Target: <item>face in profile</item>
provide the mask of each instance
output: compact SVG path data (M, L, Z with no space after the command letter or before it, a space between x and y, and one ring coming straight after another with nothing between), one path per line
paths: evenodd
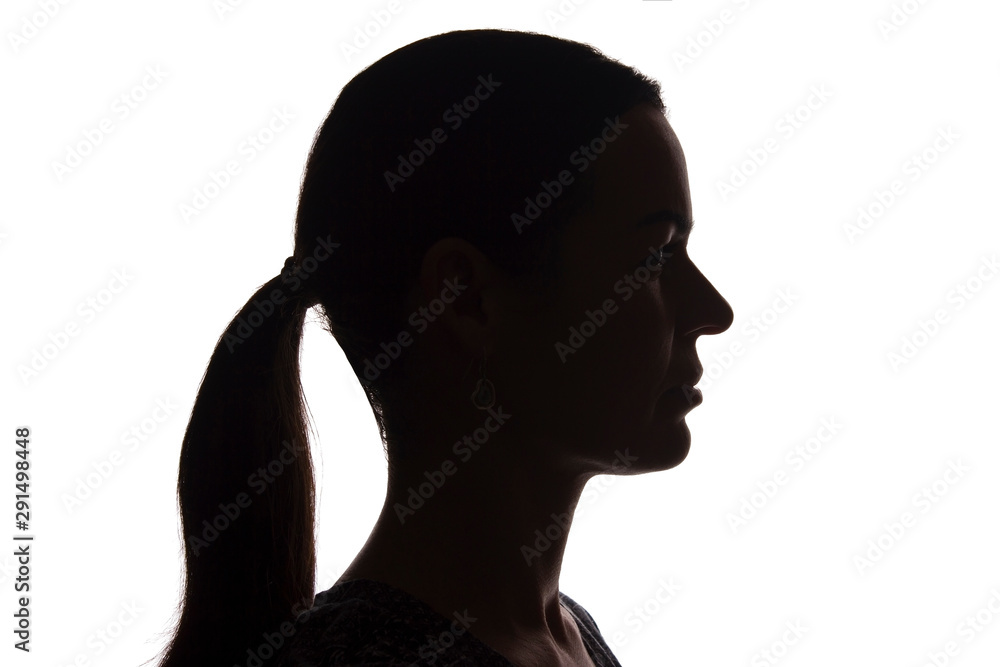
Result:
M574 474L632 474L672 468L687 456L691 438L684 416L700 403L700 397L679 389L683 384L695 384L703 371L695 347L698 336L724 332L733 322L733 310L688 256L686 222L693 218L686 166L680 143L661 112L649 105L640 105L619 116L623 131L589 164L596 177L594 204L571 221L563 235L561 272L554 292L543 303L540 299L511 322L507 345L489 362L509 394L503 401L511 413L521 412L520 428L536 437L523 456L549 458L547 464ZM532 224L545 224L544 214Z

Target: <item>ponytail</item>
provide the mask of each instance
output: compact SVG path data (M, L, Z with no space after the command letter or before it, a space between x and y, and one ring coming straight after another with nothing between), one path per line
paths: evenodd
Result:
M163 653L160 667L204 665L216 667L255 664L271 656L265 639L312 603L315 583L314 506L314 480L308 445L307 414L299 375L299 352L308 298L282 289L280 276L261 286L236 316L218 341L202 381L182 443L177 488L182 520L186 576L180 616L173 638Z

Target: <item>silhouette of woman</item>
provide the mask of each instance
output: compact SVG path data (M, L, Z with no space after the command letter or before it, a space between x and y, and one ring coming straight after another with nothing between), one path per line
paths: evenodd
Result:
M365 69L345 86L316 137L302 182L293 253L279 274L259 288L222 335L206 370L183 442L178 484L185 543L186 581L179 622L160 665L618 665L591 616L559 588L560 568L574 510L587 480L597 474L629 475L669 469L684 460L691 442L684 415L700 402L696 337L723 332L732 324L732 309L685 254L692 209L683 150L665 117L658 83L586 45L534 33L471 29L430 37L399 49ZM314 599L314 490L298 358L305 311L315 305L364 386L383 439L389 472L386 502L369 539L337 583Z

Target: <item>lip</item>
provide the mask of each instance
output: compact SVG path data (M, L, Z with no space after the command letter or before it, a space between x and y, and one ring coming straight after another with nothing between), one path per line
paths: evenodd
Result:
M690 384L686 383L668 390L667 394L683 398L692 406L702 403L703 399L702 391Z
M696 368L691 374L681 381L681 383L669 389L668 391L683 391L683 387L694 388L701 379L703 372L702 368Z

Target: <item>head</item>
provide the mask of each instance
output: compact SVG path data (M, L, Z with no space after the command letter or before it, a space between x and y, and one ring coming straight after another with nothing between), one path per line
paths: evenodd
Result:
M692 217L683 151L666 118L657 83L588 46L538 34L475 29L415 41L373 64L346 85L316 137L302 183L293 254L301 268L275 277L254 294L223 336L208 366L183 443L178 487L184 530L187 582L178 631L162 665L205 661L205 646L217 647L215 659L235 661L311 604L314 582L313 485L298 367L298 349L305 309L316 306L365 388L385 444L393 484L441 457L434 447L414 447L425 435L483 420L469 399L482 369L512 420L504 435L518 461L581 479L604 472L622 472L616 450L629 446L633 473L670 468L684 459L690 442L683 415L693 406L686 393L667 391L699 376L695 338L727 329L733 312L687 256L684 222ZM204 526L234 502L242 511L210 540ZM266 298L277 307L246 335L238 329ZM268 469L267 482L248 486L249 477Z
M616 460L612 442L649 443L649 453L632 471L662 469L683 459L687 437L676 397L663 392L700 374L693 343L698 334L720 332L731 323L731 310L686 257L680 226L663 219L640 226L646 216L663 210L690 221L691 209L683 151L668 124L657 83L583 45L540 35L488 30L449 33L412 44L378 61L348 84L320 132L304 180L296 234L296 256L307 257L317 237L333 234L344 252L317 268L317 301L365 388L385 440L391 475L403 479L401 466L440 459L439 451L406 451L406 438L461 406L465 413L482 361L505 407L519 416L510 426L533 452L538 438L549 442L543 450L582 472L599 473ZM578 351L569 327L579 327L610 298L619 308ZM667 242L673 253L654 277L642 264ZM455 300L438 315L419 313L441 297ZM399 343L401 333L413 339L409 346Z
M434 242L423 254L419 270L409 279L406 312L417 312L438 297L449 280L463 288L420 335L401 321L398 330L413 333L413 342L396 359L398 390L386 395L382 416L388 419L390 482L401 498L425 470L437 469L450 452L456 435L473 430L483 418L469 401L481 371L494 384L498 403L515 418L505 425L485 474L500 476L529 467L552 485L560 474L568 485L578 485L596 473L634 474L667 469L683 461L691 441L684 416L699 400L679 387L696 384L702 372L694 347L698 336L725 331L733 321L731 308L693 263L687 252L691 206L684 155L676 136L659 107L642 101L605 122L604 129L579 143L596 148L587 159L592 190L561 229L549 260L559 268L551 280L522 281L501 266L492 249L451 234ZM550 167L550 184L562 168L579 177L568 152L561 163ZM529 199L546 190L544 182L528 192ZM541 215L533 224L546 224Z

